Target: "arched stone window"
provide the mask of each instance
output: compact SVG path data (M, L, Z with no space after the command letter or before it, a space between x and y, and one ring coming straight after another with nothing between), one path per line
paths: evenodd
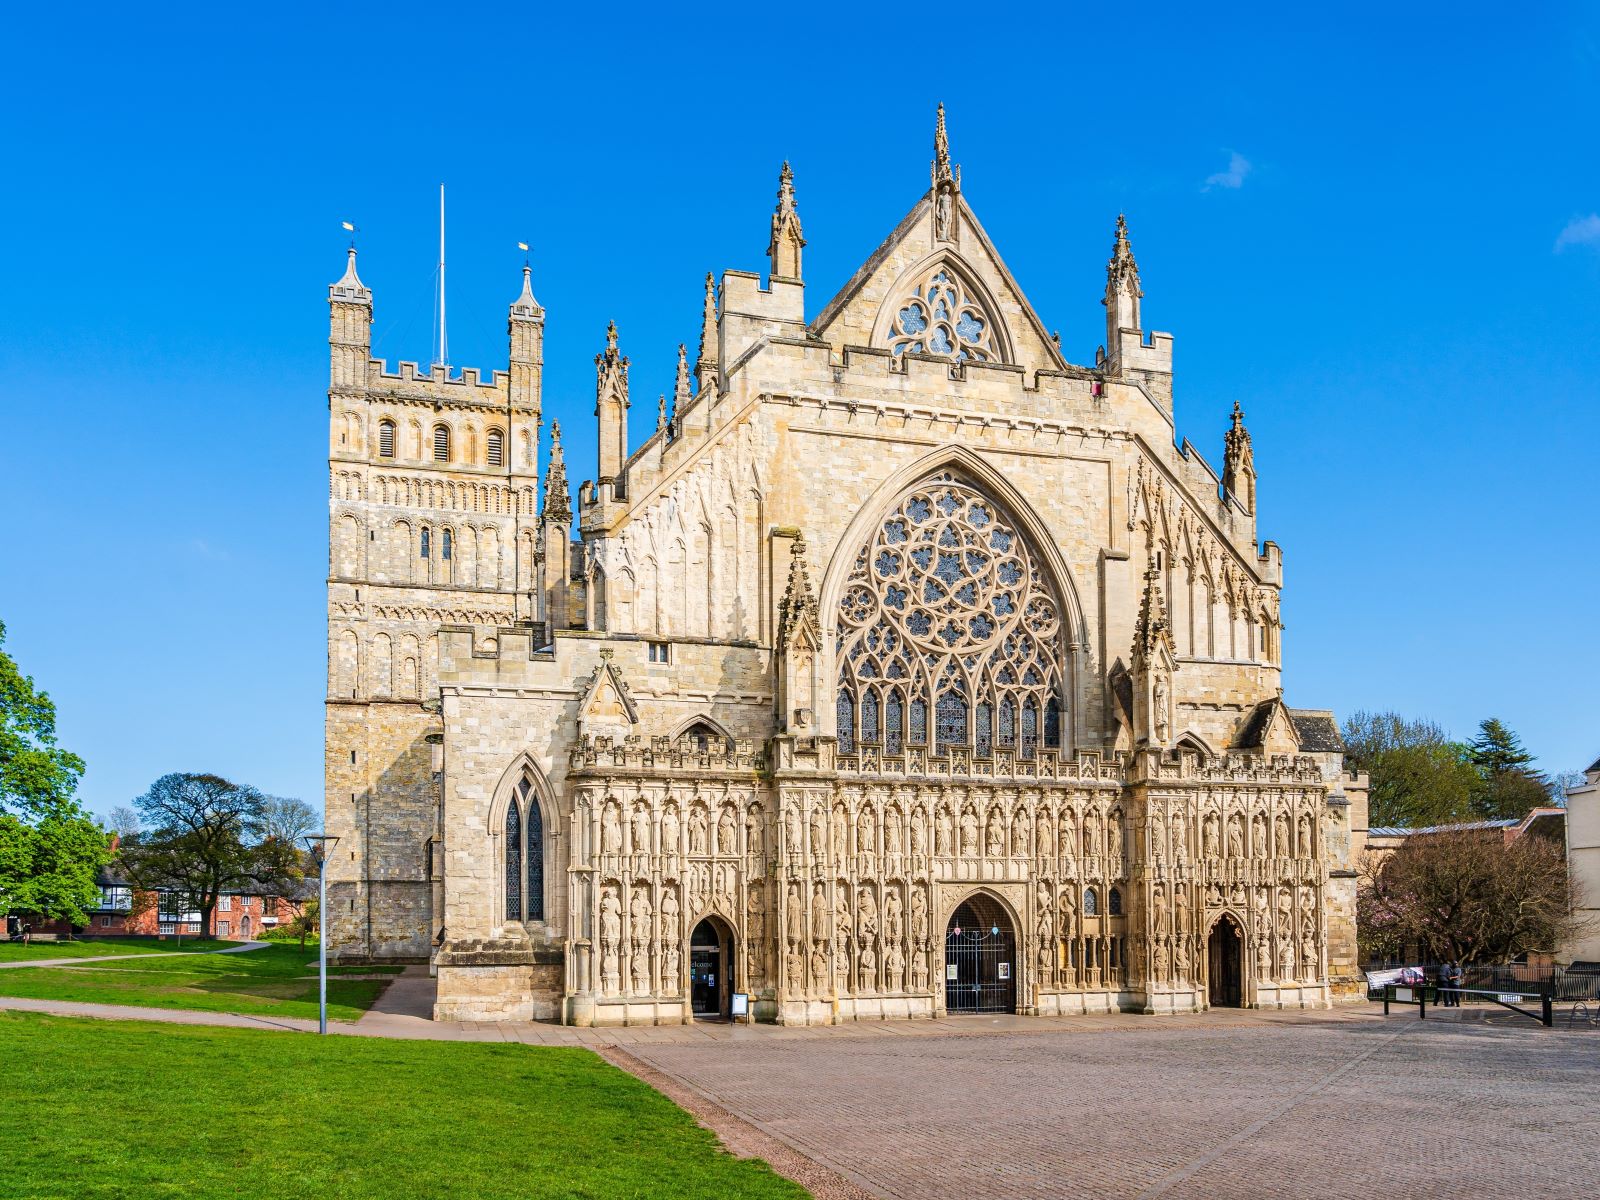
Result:
M1119 889L1113 887L1109 890L1107 899L1108 907L1108 915L1113 917L1123 915L1123 907L1122 896Z
M450 461L451 453L451 437L449 427L440 423L433 428L433 456L435 461L444 462Z
M960 361L969 359L982 362L1001 361L1003 357L996 336L994 319L984 306L976 292L948 262L938 262L889 303L893 306L887 333L889 348L894 355L910 352L940 355Z
M1096 890L1091 887L1086 889L1084 893L1082 911L1085 916L1098 916L1098 898Z
M505 887L507 920L541 921L545 919L544 890L544 846L542 816L537 789L532 778L525 773L513 790L505 817Z
M900 753L901 743L928 744L928 709L933 709L932 753L965 746L984 756L1000 750L1031 757L1041 743L1059 750L1061 737L1062 605L1039 559L1000 506L967 481L946 470L909 489L870 535L844 587L839 609L837 727L840 752L881 743L888 753Z
M384 418L379 425L379 453L382 458L395 458L395 422Z
M504 464L504 434L499 428L492 428L487 432L486 445L487 466L501 468Z

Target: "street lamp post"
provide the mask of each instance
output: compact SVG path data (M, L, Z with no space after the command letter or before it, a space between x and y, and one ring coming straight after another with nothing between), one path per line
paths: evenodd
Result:
M306 835L303 839L318 866L319 882L318 934L319 940L319 1033L325 1035L327 1031L327 1002L326 995L327 973L327 904L326 867L328 852L339 837L324 833Z

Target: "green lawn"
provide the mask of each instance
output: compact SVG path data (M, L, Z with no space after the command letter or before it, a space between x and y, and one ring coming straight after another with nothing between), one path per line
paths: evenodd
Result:
M26 944L0 941L0 962L29 961L36 959L94 957L100 956L216 950L234 944L215 940L185 939L180 946L175 940L158 941L133 940L123 938L102 940L82 939L67 942L48 942L36 941Z
M0 1014L0 1196L23 1198L194 1198L460 1198L464 1200L641 1200L654 1197L799 1199L807 1193L758 1161L733 1159L688 1115L644 1084L584 1050L499 1044L396 1041Z
M288 944L229 954L202 954L180 957L127 958L78 966L13 968L0 971L0 995L61 1000L313 1018L317 1017L317 951ZM330 1020L354 1020L367 1010L386 985L386 980L343 979L341 975L396 974L398 966L329 967L328 1005Z

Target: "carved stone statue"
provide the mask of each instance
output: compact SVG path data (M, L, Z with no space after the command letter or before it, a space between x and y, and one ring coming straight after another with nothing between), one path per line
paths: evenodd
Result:
M1101 828L1101 819L1098 813L1092 810L1085 816L1083 840L1083 852L1086 857L1092 857L1098 855L1101 842L1100 832Z
M912 906L911 926L913 942L918 948L925 943L928 935L928 915L925 889L919 885L914 887L912 895Z
M820 804L816 804L812 809L809 822L810 848L811 854L820 859L826 855L827 847L826 817L824 807Z
M858 894L858 927L860 939L864 943L875 939L878 928L878 914L876 902L870 888L863 887Z
M811 899L811 929L814 937L826 937L829 929L828 910L827 898L823 884L815 883Z
M650 838L650 820L649 813L645 805L639 804L634 807L632 825L632 849L635 854L649 854L651 849Z
M1019 811L1014 819L1012 827L1012 856L1019 858L1024 858L1029 856L1027 820L1026 814Z
M798 803L794 803L788 809L785 822L785 832L787 841L785 849L789 855L798 855L803 853L804 849L801 841L802 833L801 816Z
M689 818L690 854L707 854L707 844L708 822L704 807L697 805L691 809Z
M786 936L792 942L798 943L804 941L804 921L805 913L798 883L791 883L787 891Z
M803 988L804 964L804 957L799 943L792 943L785 957L786 966L785 979L787 988L793 991L798 991Z
M621 935L621 904L613 887L607 886L603 891L600 903L600 936L602 956L602 976L604 989L611 994L616 994L620 989L618 949Z
M893 942L899 942L903 937L904 921L902 904L899 894L898 887L891 885L886 893L884 909L884 925L886 938Z
M936 239L940 241L950 241L952 236L953 198L950 192L941 190L935 203L935 231Z
M1286 815L1280 812L1276 817L1274 824L1274 851L1276 858L1292 858L1290 843L1289 824Z
M936 830L936 854L947 856L951 853L953 834L953 823L949 810L941 806L938 811Z
M926 837L927 833L926 816L923 809L920 805L912 811L910 827L910 849L912 856L921 858L926 852Z
M986 828L986 852L989 857L1000 857L1004 850L1004 818L998 809L994 809L989 812Z
M1243 821L1242 814L1235 813L1230 816L1228 823L1227 846L1227 857L1236 859L1244 857L1244 842Z
M1171 834L1173 857L1174 862L1182 863L1187 859L1186 831L1188 818L1186 814L1181 813L1174 816L1171 825Z
M1108 857L1114 861L1120 861L1123 855L1123 831L1121 818L1114 815L1107 823L1108 841ZM1151 834L1152 847L1159 844L1160 834L1159 816L1152 819ZM1153 856L1159 856L1152 850Z
M902 836L901 815L898 809L891 808L886 815L884 827L885 853L890 856L899 856L902 852Z
M1263 981L1270 980L1272 975L1271 962L1271 952L1269 939L1263 935L1256 939L1256 968L1258 980Z
M636 955L641 949L651 938L651 909L644 887L635 888L629 910L630 924L630 940Z
M661 989L665 996L674 996L678 993L681 964L680 952L676 940L663 943L661 955L662 972Z
M1252 819L1252 845L1253 857L1262 858L1267 856L1268 848L1266 819L1262 813L1256 812Z
M1036 841L1038 854L1042 857L1048 857L1054 852L1055 842L1053 821L1048 810L1039 810L1036 822Z
M1171 729L1169 687L1165 675L1158 675L1154 683L1153 722L1156 740L1163 743L1169 740Z
M836 805L832 810L831 850L835 862L840 862L846 852L847 842L846 816L842 807Z
M885 954L885 988L891 992L897 992L903 989L903 982L905 959L899 943L891 940L887 946Z
M1214 859L1218 857L1220 852L1218 829L1218 819L1216 813L1208 813L1205 817L1202 824L1203 854L1207 859Z
M668 854L676 854L679 849L679 820L676 808L670 805L664 810L661 819L662 852Z
M601 828L601 852L609 854L620 853L622 840L622 826L617 804L608 802L603 808Z
M737 853L736 825L732 806L725 805L722 809L718 823L718 852L725 855Z
M812 986L817 989L825 989L827 985L828 973L828 959L825 948L827 944L825 940L819 940L813 944L810 963L812 980Z
M960 820L960 853L962 857L975 857L977 852L977 822L974 813L970 808L963 810Z
M872 944L868 942L861 946L859 957L859 970L860 988L864 991L870 991L875 987L876 967L876 955Z

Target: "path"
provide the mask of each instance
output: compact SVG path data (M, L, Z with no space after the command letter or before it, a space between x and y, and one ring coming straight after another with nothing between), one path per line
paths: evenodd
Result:
M165 951L142 954L122 954L75 958L47 958L0 962L0 969L39 967L58 967L110 961L128 961L153 958L172 958L208 954L235 954L267 947L268 943L257 940L217 950L195 951Z

